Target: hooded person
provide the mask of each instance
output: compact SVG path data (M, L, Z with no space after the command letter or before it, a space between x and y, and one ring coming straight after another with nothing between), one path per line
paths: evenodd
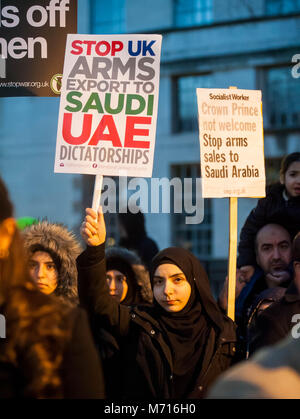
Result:
M66 229L63 225L55 223L51 223L43 221L25 228L22 233L25 247L27 251L29 259L29 269L31 277L35 281L42 292L46 294L52 294L69 304L78 304L77 277L76 259L81 251L80 245L73 234Z
M139 304L151 304L153 299L148 271L138 256L133 252L117 246L107 248L105 252L106 262L106 277L109 288L110 294L116 301L125 306L135 306ZM119 374L121 366L120 352L120 348L117 341L112 334L105 329L97 327L95 331L100 355L103 361L104 370L106 385L106 390L108 398L117 399L121 396L120 389Z
M126 293L122 287L121 295L115 293L116 298L120 298L120 303L128 306L132 306L140 304L151 304L153 299L148 270L138 255L128 249L116 246L106 248L105 254L106 260L107 280L110 286L111 294L115 291L111 288L113 287L112 280L113 276L121 282L125 282Z
M105 267L104 245L105 241L105 226L103 216L99 211L99 221L95 223L95 213L87 208L87 216L80 233L89 246L78 259L80 299L94 319L102 319L102 325L109 329L119 343L122 368L119 372L121 385L121 394L123 398L141 399L160 398L165 399L202 398L211 384L219 374L231 365L234 357L236 337L234 323L221 312L211 293L208 278L202 266L196 257L185 249L169 248L158 253L151 263L150 275L154 301L152 306L142 305L130 308L115 302L113 298L109 298L109 291L104 277ZM92 230L97 233L89 235ZM93 260L89 255L93 254ZM97 235L98 241L94 240Z
M220 365L215 364L215 370L209 366L215 350L216 336L224 327L224 317L214 299L211 292L208 277L199 260L189 251L181 248L171 247L158 253L152 261L151 272L151 281L154 292L154 305L155 317L159 318L159 322L172 349L173 363L173 391L176 398L186 397L197 398L200 393L199 387L203 387L201 380L204 370L211 376L210 380L219 373L218 369ZM185 306L180 310L176 311L176 301L179 294L166 288L165 279L168 275L171 279L182 283L182 273L183 273L191 290L189 298Z

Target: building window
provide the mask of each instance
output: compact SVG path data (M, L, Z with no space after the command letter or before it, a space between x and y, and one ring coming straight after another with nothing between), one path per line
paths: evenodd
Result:
M183 213L174 213L173 209L171 210L172 218L171 224L172 232L172 241L173 245L186 248L189 250L202 260L209 260L212 253L212 224L211 203L211 199L204 199L204 218L201 224L186 224L186 216L191 214L184 213L184 203L182 202ZM196 185L195 187L196 178L200 178L200 166L198 162L194 164L178 165L171 166L171 178L179 178L183 181L184 178L191 178L193 181L192 200L194 206L196 202ZM184 200L184 194L182 194L181 199ZM174 205L174 196L171 201Z
M279 67L265 70L265 84L263 93L264 113L264 123L265 127L272 130L283 129L300 129L300 103L299 99L300 95L300 84L299 79L293 78L292 76L290 67Z
M211 23L213 19L213 0L175 0L175 27L189 27L197 25L203 25Z
M283 156L279 157L270 157L265 159L266 179L266 184L269 185L276 183L279 181L281 163Z
M177 104L176 131L180 132L191 131L198 131L198 114L197 101L196 88L206 88L213 87L213 83L211 75L199 75L197 76L186 76L177 78L176 82Z
M300 10L300 0L266 0L266 14L270 16L274 16L287 14L299 12Z
M126 0L111 0L107 1L101 0L92 0L91 7L91 11L92 33L99 34L120 34L125 32L125 8Z

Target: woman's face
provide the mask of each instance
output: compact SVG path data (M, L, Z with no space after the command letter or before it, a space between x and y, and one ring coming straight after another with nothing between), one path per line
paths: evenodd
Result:
M179 267L173 264L163 264L158 266L154 274L153 283L153 294L158 304L168 312L179 312L185 307L191 294L191 287L184 274Z
M31 277L36 283L40 290L45 294L52 294L57 287L58 283L58 273L54 262L50 254L46 252L41 251L37 251L29 258L29 272Z
M114 298L119 302L122 302L125 298L127 294L128 289L128 285L126 277L124 274L117 270L109 270L111 271L107 271L106 275L107 281L109 287L110 295Z
M290 197L295 197L300 196L300 162L293 162L289 167L284 176L284 183L287 193Z

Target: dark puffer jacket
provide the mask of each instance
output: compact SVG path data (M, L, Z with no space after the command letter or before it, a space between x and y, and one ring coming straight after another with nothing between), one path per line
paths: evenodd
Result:
M259 294L254 301L250 309L249 318L247 323L246 338L246 359L248 359L250 354L250 347L253 337L256 333L256 324L257 320L264 310L269 307L275 302L279 301L283 297L287 290L286 288L282 287L276 287L272 288L268 288Z
M122 399L168 399L173 398L173 364L171 350L165 339L165 335L159 322L154 315L153 306L140 306L132 308L119 304L110 297L105 277L106 268L105 264L104 245L93 248L90 247L77 258L79 294L81 303L89 312L95 331L95 326L100 325L111 332L119 344L122 369L119 372ZM232 364L235 351L236 336L234 323L218 310L219 326L213 323L207 341L201 371L195 382L194 390L189 394L189 398L202 398L210 385L218 375ZM213 301L209 299L205 304L217 310ZM199 291L199 285L195 278L196 287ZM208 287L208 281L205 281L204 288Z
M77 277L76 259L82 250L80 245L73 234L66 229L62 224L50 223L45 220L24 229L22 233L25 247L29 255L31 255L37 251L43 251L47 252L53 257L57 259L59 263L58 278L58 285L54 292L55 295L68 304L78 304Z
M258 317L256 324L256 333L253 337L252 341L250 344L250 354L265 346L273 345L275 344L287 336L296 324L293 318L294 314L299 315L300 311L300 296L295 284L293 281L288 288L284 296L279 301L275 302Z
M300 230L300 197L293 197L286 200L284 196L284 186L279 184L268 186L266 198L260 199L256 207L251 212L247 218L245 223L241 231L238 249L239 254L238 261L238 267L256 264L255 247L255 237L258 231L265 225L271 223L280 225L287 229L293 238Z

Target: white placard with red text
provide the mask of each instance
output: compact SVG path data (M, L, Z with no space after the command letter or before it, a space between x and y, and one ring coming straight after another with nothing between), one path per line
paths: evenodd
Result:
M62 84L54 172L66 173L99 174L112 176L125 175L135 177L152 177L152 172L155 143L159 86L161 35L81 35L71 34L67 38Z
M265 197L265 175L262 108L261 90L223 89L197 88L201 161L202 191L203 197Z

